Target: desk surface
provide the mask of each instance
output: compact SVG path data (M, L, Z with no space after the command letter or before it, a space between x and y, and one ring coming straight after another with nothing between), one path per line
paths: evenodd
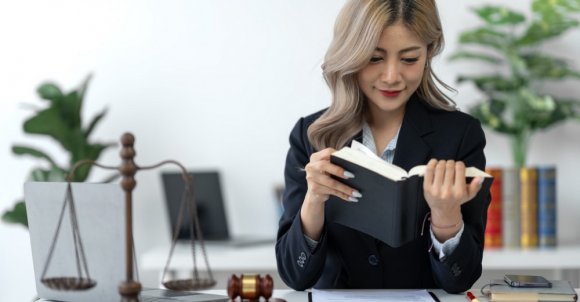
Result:
M286 302L308 302L308 292L301 291L285 290L274 290L272 298L280 298L286 300ZM430 290L439 298L441 302L465 302L466 298L465 294L455 295L448 294L442 290ZM483 298L478 295L480 302L486 302L489 301L485 298ZM220 293L219 289L214 291L210 292L218 294ZM476 291L479 293L479 290Z
M272 298L280 298L286 300L286 302L308 302L308 292L301 291L285 290L274 290ZM467 301L466 294L449 294L439 288L434 290L429 290L432 292L438 297L441 302L463 302ZM482 296L479 289L473 289L471 293L475 294L480 302L490 302L486 297ZM211 290L206 292L210 293L219 294L225 294L225 290ZM580 295L580 289L575 289L578 294Z
M308 292L301 291L285 290L274 290L273 294L273 298L280 298L286 300L286 302L308 302ZM434 292L441 302L465 302L466 298L465 294L449 294L440 289L430 290L430 291ZM480 302L489 302L489 300L481 295L479 289L475 289L471 291L478 297ZM226 295L226 290L208 290L202 292L221 295ZM49 300L39 299L38 302L50 302ZM575 289L578 294L580 295L580 289Z

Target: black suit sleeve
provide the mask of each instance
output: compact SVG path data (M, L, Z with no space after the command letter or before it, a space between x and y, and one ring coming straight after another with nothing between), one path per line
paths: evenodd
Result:
M290 135L290 148L287 155L285 170L285 188L283 196L283 202L284 212L280 220L276 246L276 254L278 271L283 281L290 287L296 290L303 290L312 287L322 274L326 257L327 245L325 238L325 228L315 250L311 251L304 237L300 217L300 211L307 189L304 167L308 163L312 150L306 134L307 126L304 119L300 119L295 126Z
M453 252L439 260L435 252L431 252L430 259L435 281L441 288L450 293L459 293L469 289L482 274L482 260L484 241L484 234L490 197L489 191L485 192L481 190L474 198L461 207L465 227L458 245ZM484 171L486 162L483 150L486 143L484 134L479 121L473 119L466 129L457 154L456 159L464 162L467 167L472 165Z

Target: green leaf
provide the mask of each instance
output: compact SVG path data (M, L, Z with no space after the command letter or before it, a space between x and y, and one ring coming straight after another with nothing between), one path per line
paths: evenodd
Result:
M512 44L512 39L505 33L494 30L487 28L483 27L478 29L462 32L460 35L459 42L463 44L475 44L483 46L501 50L503 48Z
M81 103L83 101L85 96L88 89L89 84L92 78L92 74L89 74L78 89L79 97L81 99Z
M528 116L536 114L547 115L545 114L550 113L555 110L556 105L555 102L551 96L543 96L536 93L528 89L521 89L520 94L523 100L525 100L526 109L525 115Z
M518 100L512 100L512 103L519 103L519 107L512 107L512 113L515 119L515 125L520 129L526 128L535 131L550 127L567 119L572 118L578 115L578 106L580 103L568 100L556 100L548 95L540 95L526 88L522 88L517 95Z
M104 144L96 143L98 144L91 144L85 145L82 151L73 155L73 159L71 162L71 167L75 163L81 160L90 160L95 161L101 156L102 152L108 148L113 147L117 145L116 143L112 143ZM90 173L92 166L88 165L84 165L78 169L75 173L74 181L85 181Z
M48 182L63 181L65 180L66 172L65 170L57 166L50 166L52 167L48 170L40 168L36 168L31 171L29 178L30 180L40 182Z
M543 129L548 128L557 124L565 121L568 119L572 119L580 117L580 102L576 100L562 99L554 99L555 107L548 116L546 116L541 119L535 119L532 125L536 129Z
M552 21L547 21L541 20L532 22L523 36L516 42L517 45L522 46L528 46L537 44L545 40L559 36L568 30L574 27L578 26L579 22L576 20L561 20L560 22Z
M50 170L46 170L39 168L34 168L30 173L29 178L31 181L40 182L48 182L50 178Z
M490 55L469 51L457 51L449 57L449 60L454 61L452 60L469 59L478 60L489 63L495 64L499 64L501 61L501 59L495 57Z
M94 129L106 114L108 110L106 107L105 109L96 115L92 120L87 128L84 132L84 136L87 140L88 139Z
M559 13L566 14L574 12L580 12L580 0L533 0L532 5L532 11L541 15L548 13L556 12Z
M482 19L487 23L491 25L514 25L519 24L525 21L524 15L513 11L505 7L495 6L485 6L483 7L474 9L474 12Z
M485 92L502 91L511 91L517 89L521 86L521 83L514 79L507 78L500 75L493 75L491 76L462 76L458 77L457 82L460 83L467 81L471 81L481 90Z
M53 106L37 113L36 115L25 121L23 128L26 133L35 134L42 134L50 136L60 143L64 149L71 150L72 146L69 138L71 130L63 119L57 107Z
M44 152L34 148L18 145L14 145L12 148L12 152L17 155L29 155L38 158L45 159L52 165L56 165L55 161L49 156L45 153Z
M507 105L505 102L505 101L497 99L491 99L489 102L489 111L493 114L498 116L502 116L504 113L507 107Z
M97 160L100 156L103 151L108 148L117 145L113 143L109 144L93 144L79 143L74 146L76 146L75 150L71 155L71 167L77 162L83 160ZM90 165L85 165L80 167L75 172L74 181L85 181L90 173L91 167Z
M44 83L37 88L37 92L42 99L48 100L53 102L54 103L59 103L63 97L63 94L60 88L56 85L52 83Z
M20 224L28 228L28 224L25 203L22 201L18 201L15 205L12 210L7 211L3 214L2 219L3 222L9 223Z
M510 67L511 68L512 76L516 78L520 79L520 82L524 82L524 78L526 82L528 82L529 74L528 68L525 60L522 59L520 54L517 49L507 49L505 52L505 56Z
M70 134L68 138L70 142L72 147L70 151L70 168L77 162L83 160L93 160L97 159L90 156L90 152L91 146L85 137L81 129L74 129ZM87 177L90 171L90 165L85 165L78 168L75 172L73 180L76 181L84 181Z
M541 79L561 79L569 77L576 78L580 78L580 72L570 68L571 64L570 64L564 60L546 55L535 53L522 56L525 61L530 73L534 78Z
M81 113L85 95L88 89L88 86L92 77L90 73L77 90L74 90L65 96L61 110L66 121L71 129L82 129L82 120Z
M480 120L483 125L495 131L506 134L511 134L515 132L503 119L501 115L494 113L491 109L490 103L486 102L481 102L481 103L471 108L470 108L469 112L475 117Z
M81 117L82 99L77 91L72 91L65 96L62 103L60 110L62 117L70 129L81 129Z

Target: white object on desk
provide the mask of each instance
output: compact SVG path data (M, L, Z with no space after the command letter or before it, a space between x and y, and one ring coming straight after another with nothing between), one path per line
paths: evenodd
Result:
M308 291L281 290L274 290L273 293L272 298L280 298L286 300L286 302L308 302ZM441 302L466 302L466 296L464 293L460 294L447 294L444 290L438 289L433 289L428 291L430 291L434 293ZM473 292L478 294L476 296L479 298L480 302L487 302L488 300L480 295L479 289L473 289ZM226 290L208 290L203 293L224 294ZM400 290L397 289L393 290L387 290L394 292L400 291L407 292L410 290ZM368 290L353 290L356 291L365 292ZM345 301L354 301L352 300L342 300ZM431 299L426 301L432 301Z
M26 182L24 187L27 212L28 217L37 295L42 298L64 301L73 301L82 300L83 302L118 301L120 296L117 289L119 285L125 278L124 264L125 260L125 223L124 193L118 184L72 183L72 192L76 209L76 213L90 277L98 283L94 288L84 291L56 291L45 286L41 281L43 269L52 243L67 188L67 183L61 182ZM47 273L47 277L59 276L76 277L78 265L75 261L75 251L69 212L64 217L51 264Z
M430 294L425 290L322 290L312 289L312 298L313 302L325 302L348 301L358 301L381 302L400 302L405 301L428 302L432 302L434 301Z

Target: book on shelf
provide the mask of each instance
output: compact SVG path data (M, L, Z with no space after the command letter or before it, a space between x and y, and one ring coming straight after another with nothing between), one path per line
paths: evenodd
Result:
M556 212L556 205L557 201L556 196L556 167L537 167L537 199L538 237L538 247L553 247L557 245L556 226L557 221Z
M359 191L362 195L358 202L346 202L333 196L326 203L326 213L329 221L340 224L367 234L384 242L392 247L398 247L414 239L420 235L429 208L423 194L423 176L426 169L425 165L413 167L409 172L380 158L373 152L357 141L353 141L353 145L334 152L331 156L331 162L354 174L354 178L346 179L334 178ZM466 181L470 182L474 177L483 177L483 184L477 195L483 194L487 195L493 179L490 175L474 167L467 167L466 172Z
M488 167L484 171L493 177L493 181L490 188L491 202L488 209L484 243L486 248L495 248L502 247L502 181L503 169L499 167Z
M515 248L520 246L520 211L520 176L519 169L513 168L504 168L502 175L502 234L503 246L509 248Z
M552 166L545 166L541 167L509 168L502 168L498 177L493 170L487 171L495 178L494 182L501 177L502 238L503 247L510 248L520 247L524 248L553 247L557 246L557 225L556 168ZM492 202L488 211L488 222L486 230L486 247L492 246L487 242L495 228L493 220L494 215L494 184L490 189L492 196Z
M525 167L520 169L520 178L521 218L521 248L533 248L538 246L537 225L537 168Z
M577 294L569 281L563 280L550 280L552 287L548 288L534 288L514 287L510 286L502 280L495 280L490 283L490 301L496 302L513 301L577 301Z

